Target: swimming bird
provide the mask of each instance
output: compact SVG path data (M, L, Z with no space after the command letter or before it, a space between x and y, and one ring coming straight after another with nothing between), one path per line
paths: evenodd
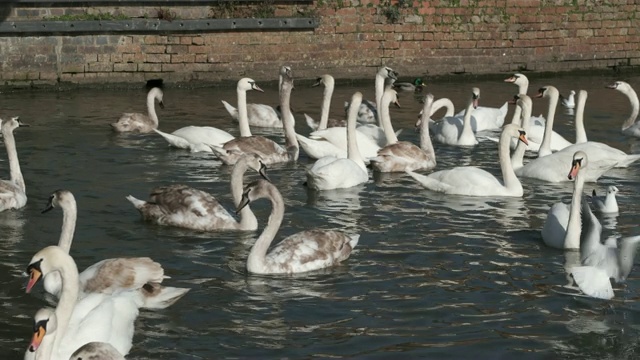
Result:
M3 121L1 129L8 157L10 174L10 180L0 180L0 212L11 209L19 209L25 206L27 201L25 181L22 174L17 152L16 147L15 138L13 133L16 128L21 127L30 126L21 122L18 117L14 117L7 121Z
M576 92L572 89L567 97L560 95L561 102L562 106L566 108L571 109L575 108L575 96Z
M606 88L614 89L622 93L627 96L630 102L631 106L631 112L628 118L624 122L622 126L622 133L629 136L640 137L640 123L637 119L640 111L640 102L636 93L629 83L622 81L617 81Z
M592 195L592 203L598 212L605 214L613 214L619 212L616 196L619 190L616 186L612 185L607 187L607 192L605 197L598 197L594 188Z
M163 97L163 92L159 87L154 87L147 93L147 114L137 113L123 113L117 122L111 124L112 129L117 132L127 132L148 133L158 128L159 122L155 107L155 100L157 100L160 108L164 108Z
M282 240L268 251L282 223L285 208L282 196L274 185L262 179L249 184L244 191L242 200L238 207L238 211L251 202L262 198L270 200L272 208L267 224L253 246L247 259L247 272L258 274L291 274L311 271L334 266L347 259L358 242L359 235L348 235L342 231L332 230L311 229L296 233Z

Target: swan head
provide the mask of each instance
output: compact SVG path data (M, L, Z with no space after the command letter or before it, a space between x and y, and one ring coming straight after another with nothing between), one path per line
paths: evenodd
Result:
M241 156L240 157L234 166L238 167L238 166L252 169L256 171L266 180L270 182L271 181L267 174L267 165L263 161L261 157L255 154L249 153L242 153L238 155Z
M163 97L163 92L160 88L156 87L154 87L149 91L148 96L150 98L157 100L159 104L160 108L164 108Z
M19 127L29 127L29 125L22 122L19 118L19 116L15 116L10 119L10 120L6 121L2 121L2 133L5 134L14 130Z
M539 88L538 93L533 97L538 98L556 98L559 96L559 92L556 87L555 87L551 85L548 85L543 87Z
M394 104L396 107L401 108L400 104L398 100L398 95L397 91L391 88L386 88L384 91L382 99L382 103L387 105Z
M388 78L396 81L399 74L395 71L389 67L385 66L381 66L378 70L377 75L383 78Z
M256 83L254 79L248 78L243 78L238 81L237 86L237 90L240 91L244 91L255 90L260 92L264 92Z
M281 66L279 71L279 75L285 77L283 76L293 77L291 67L286 65L282 65L284 66Z
M33 287L45 276L54 271L61 270L63 262L74 261L67 253L58 246L48 246L36 253L30 261L26 271L29 276L29 280L25 292L30 293Z
M514 96L515 104L522 109L523 114L526 113L532 109L532 98L525 94L519 94Z
M528 79L524 74L518 73L516 73L511 76L505 79L504 82L513 83L517 85L525 84L529 83Z
M574 180L577 176L580 169L586 167L588 162L586 153L582 151L577 151L573 156L571 169L569 173L568 178L570 180Z
M312 87L316 87L320 85L324 85L326 87L334 87L335 83L334 79L331 75L327 74L326 74L316 79L316 81L312 86Z
M471 98L470 100L472 104L474 109L475 109L478 107L480 96L480 89L476 87L475 86L472 90Z
M419 118L415 125L415 131L417 132L421 131L421 126L424 121L427 125L431 119L430 113L431 114L434 101L434 95L430 93L425 95L423 107L419 114Z
M573 90L571 90L569 94L569 96L575 96L576 94L577 93Z
M38 310L34 317L34 321L33 334L32 339L28 348L28 352L35 352L39 347L44 339L45 335L54 333L57 327L57 322L55 314L53 309L49 308L43 308Z
M72 204L76 204L75 198L71 192L67 190L62 190L57 190L50 195L46 207L40 213L45 213L51 210L56 207L65 207Z
M238 205L236 209L236 213L238 213L245 207L255 200L267 197L269 197L270 193L276 189L274 185L267 181L262 179L259 179L247 185L243 193L242 198Z

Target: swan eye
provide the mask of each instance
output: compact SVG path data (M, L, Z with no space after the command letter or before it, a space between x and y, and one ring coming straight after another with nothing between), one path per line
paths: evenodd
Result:
M520 136L526 136L526 132L523 130L518 130Z

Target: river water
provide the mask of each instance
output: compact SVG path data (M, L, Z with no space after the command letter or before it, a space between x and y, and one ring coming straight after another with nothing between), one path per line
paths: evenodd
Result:
M312 163L302 151L298 163L272 166L268 172L286 200L286 215L278 238L309 228L341 229L362 236L350 259L336 268L292 277L248 275L245 268L246 257L258 233L204 233L146 224L125 197L129 194L145 199L154 186L181 182L210 192L230 209L229 169L210 154L194 154L171 148L157 135L115 135L108 126L123 112L145 111L145 90L98 89L18 91L3 90L0 96L0 117L18 116L32 126L15 132L29 199L25 209L0 213L0 351L3 359L20 359L30 340L33 314L47 303L41 285L31 294L25 294L25 268L35 251L57 242L62 217L59 209L41 215L50 194L60 187L74 192L80 214L71 253L81 269L107 257L150 256L165 267L167 285L192 288L188 295L167 310L140 313L129 359L308 358L555 359L630 359L639 357L640 313L636 295L640 286L637 268L624 285L615 285L616 297L610 302L560 294L567 281L563 268L564 253L544 246L539 233L549 207L558 201L570 202L572 183L555 185L524 179L525 197L514 199L445 197L425 190L405 174L373 176L366 185L347 191L315 193L304 188L305 169ZM631 153L640 143L621 135L619 127L631 109L625 96L603 86L620 79L640 87L640 78L569 76L539 79L530 73L530 94L543 85L553 84L565 95L570 89L590 91L585 118L589 139L604 142ZM235 88L170 88L165 89L165 110L158 110L161 129L169 132L186 125L213 125L237 134L236 126L219 101L235 102ZM611 172L584 190L604 192L607 185L618 185L621 214L605 221L605 236L638 235L636 215L640 212L640 164ZM499 107L516 93L516 87L497 80L426 81L435 98L450 97L461 110L473 85L482 88L481 105ZM485 140L471 150L435 144L439 170L473 163L499 176L496 144ZM322 90L299 81L291 99L298 133L309 133L302 114L306 112L318 120ZM419 141L412 127L421 108L420 96L401 93L401 109L390 109L395 128L404 129L399 140ZM373 81L354 84L337 84L331 117L343 117L342 103L358 90L373 98ZM248 93L249 102L277 104L276 83L262 83L265 93ZM572 117L558 107L555 129L568 139L574 140ZM261 201L252 205L262 227L270 212L269 202ZM546 113L547 100L534 99L534 114ZM3 150L0 162L1 176L8 179L8 164ZM253 132L282 139L278 132L257 129Z

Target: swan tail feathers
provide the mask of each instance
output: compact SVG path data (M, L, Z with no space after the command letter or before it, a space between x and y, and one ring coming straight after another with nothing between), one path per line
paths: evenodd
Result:
M349 236L350 240L348 242L352 249L358 244L360 236L360 234L355 234L357 235L351 235Z
M140 289L143 296L143 301L142 308L155 310L160 309L164 309L172 305L184 296L191 290L188 288L166 287L155 283L147 283Z
M632 154L634 155L629 155L617 163L615 167L627 167L631 164L639 159L640 159L640 154Z
M190 143L186 140L178 136L171 134L165 133L159 130L155 129L153 129L153 131L162 136L169 144L169 145L177 148L188 149L190 148Z
M140 200L136 198L131 195L127 195L129 196L126 196L126 199L132 203L134 207L138 208L138 209L142 207L146 204L146 201Z
M403 131L403 129L400 129L396 131L395 134L397 136L399 136Z
M236 108L227 102L223 100L221 100L221 101L224 106L226 110L233 118L237 120L238 116L238 112Z
M440 192L447 193L451 190L451 186L436 179L431 178L431 177L416 173L408 169L406 172L408 174L424 187L430 190Z
M319 125L315 120L305 113L304 116L307 124L313 131L317 130Z
M614 294L609 277L606 272L607 271L591 266L579 266L571 268L570 272L576 284L584 294L595 298L608 300L613 298Z

